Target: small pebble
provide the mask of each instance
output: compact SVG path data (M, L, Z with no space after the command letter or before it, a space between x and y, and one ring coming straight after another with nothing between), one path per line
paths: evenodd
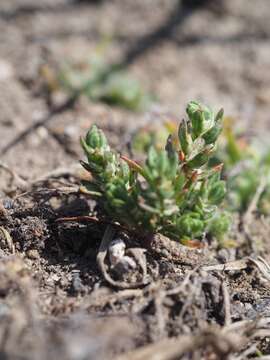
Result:
M125 250L126 246L124 241L122 239L118 238L115 238L111 243L109 247L109 257L111 265L114 266L123 258L125 254Z
M128 256L124 256L114 265L113 269L116 274L121 277L126 273L131 270L137 269L136 268L136 263L132 258Z
M40 255L39 257L39 253L36 249L32 249L27 251L27 256L31 259L36 260L34 259L39 259Z
M77 293L82 292L84 289L84 285L83 287L82 281L80 277L80 271L75 270L73 271L72 272L72 287L74 292Z
M14 70L10 62L8 62L5 60L4 59L0 59L0 81L7 80L13 77L14 75Z

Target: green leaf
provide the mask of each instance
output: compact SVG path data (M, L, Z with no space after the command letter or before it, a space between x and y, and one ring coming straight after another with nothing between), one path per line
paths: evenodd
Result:
M149 168L155 168L158 160L158 154L156 149L155 149L152 145L149 149L147 158L146 163Z
M184 215L179 218L178 223L178 227L179 227L182 234L189 237L194 238L195 238L202 235L205 226L203 221L200 219L199 214L195 213L188 213Z
M107 140L102 130L98 129L96 125L93 125L86 135L85 140L86 145L90 148L94 149L98 148L99 149L103 148L107 148L108 146Z
M207 163L209 159L209 156L211 152L212 148L211 147L207 147L209 148L206 148L200 153L193 157L192 159L187 162L187 166L191 169L196 169L201 167Z
M205 140L205 144L207 145L210 144L214 144L217 140L222 131L222 127L221 123L216 123L215 125L202 135L203 139Z
M188 105L186 111L188 115L192 125L192 129L193 139L195 139L201 135L204 132L210 128L213 124L213 114L211 110L207 107L195 101L191 101Z
M181 149L184 153L186 155L189 153L190 147L192 143L191 135L188 132L187 122L184 120L183 119L179 126L178 131L178 136Z
M191 108L191 106L187 108L187 112L191 121L192 127L193 140L194 139L195 139L201 135L203 131L204 127L204 118L202 110L200 109L193 110L193 105Z
M91 183L88 181L82 181L82 184L85 188L88 194L89 194L95 197L101 197L103 194L103 192L98 184L93 182Z
M215 123L222 121L224 114L224 110L225 109L221 108L216 115L215 119Z
M216 183L212 185L209 191L208 198L208 199L211 204L219 205L224 198L226 193L226 189L225 182L223 181L217 181Z

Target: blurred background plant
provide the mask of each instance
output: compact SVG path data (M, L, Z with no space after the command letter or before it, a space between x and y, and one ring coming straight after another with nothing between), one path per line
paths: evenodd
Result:
M54 93L61 91L72 97L76 98L82 95L95 102L103 102L107 104L124 108L134 111L141 111L146 110L154 98L144 90L139 81L133 77L126 71L122 65L106 63L106 53L107 49L112 39L106 38L101 41L88 59L77 62L66 61L55 67L49 64L43 64L40 69L40 73L43 83L43 87L50 98Z
M270 208L270 148L267 140L260 136L260 138L253 136L247 136L243 130L235 128L235 119L227 117L224 122L224 128L223 135L217 155L216 161L222 161L224 164L224 176L228 181L227 205L229 209L242 213L246 211L250 204L261 183L264 183L263 190L259 197L257 204L257 210L264 215L269 214Z

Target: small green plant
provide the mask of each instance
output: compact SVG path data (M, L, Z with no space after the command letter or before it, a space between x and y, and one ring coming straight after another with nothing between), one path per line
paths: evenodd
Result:
M104 55L97 53L91 56L90 60L77 64L66 63L61 65L59 71L48 66L43 66L41 72L47 91L54 92L60 90L76 98L80 95L83 95L92 101L96 102L98 101L113 105L119 106L134 111L139 111L145 109L151 102L151 98L143 89L139 82L127 73L123 68L116 65L107 64L104 60Z
M97 199L99 204L107 216L132 230L142 231L146 233L159 232L171 238L189 244L191 240L200 239L208 233L221 238L229 226L229 217L219 207L225 195L225 182L220 180L221 164L211 168L208 166L209 160L215 150L217 141L222 128L223 109L219 111L215 117L209 108L192 100L187 107L188 120L183 120L180 124L178 132L179 144L177 148L170 135L164 150L159 150L150 146L144 166L140 165L134 161L122 156L111 149L103 132L94 125L89 131L81 143L87 157L88 162L82 162L83 167L91 173L92 179L85 183L87 190Z
M226 118L221 144L219 149L216 154L216 160L223 163L224 176L228 178L227 185L228 190L226 198L226 207L231 211L236 211L242 213L246 211L258 188L262 180L265 184L264 189L259 199L257 206L257 210L263 214L270 214L270 151L268 141L252 139L247 140L243 132L233 128L233 118Z
M92 59L88 67L85 67L84 71L68 66L62 69L59 75L59 81L64 90L72 94L80 93L94 101L100 101L111 105L115 105L135 111L144 109L150 101L150 97L146 95L138 81L130 76L122 69L112 65L106 65L100 58L97 62Z

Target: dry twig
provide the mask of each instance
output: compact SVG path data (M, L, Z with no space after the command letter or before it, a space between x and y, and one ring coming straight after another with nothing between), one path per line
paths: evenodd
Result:
M247 210L242 219L243 229L244 232L249 242L250 247L256 254L257 252L256 245L250 233L249 226L251 223L253 218L253 214L257 208L258 203L262 194L264 191L267 184L267 180L265 176L262 176L261 179L260 183L251 201Z
M203 271L236 271L243 270L251 266L251 265L255 265L257 268L265 278L266 280L270 281L270 265L260 256L256 258L253 258L249 257L234 261L228 262L224 264L218 264L214 265L204 266L202 268Z
M11 178L12 178L12 182L15 182L19 188L26 189L28 185L27 181L24 179L12 169L11 168L11 167L1 161L0 162L0 168L1 168L10 174Z
M223 303L224 301L225 322L225 326L227 326L231 324L231 314L230 301L230 297L227 285L224 280L222 283Z
M12 237L11 237L9 233L4 227L0 226L0 231L2 234L5 240L7 246L11 253L11 254L15 254L15 248Z
M243 224L244 226L248 226L252 220L252 217L253 211L254 213L257 208L258 202L261 196L264 191L267 184L267 180L266 177L262 176L261 179L260 183L248 207L248 208L243 217Z

